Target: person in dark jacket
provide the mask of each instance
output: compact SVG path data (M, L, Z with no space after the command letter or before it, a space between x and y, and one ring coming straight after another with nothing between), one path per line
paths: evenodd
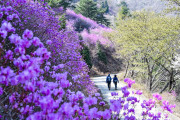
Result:
M119 84L119 81L116 74L115 76L114 74L113 82L115 85L115 90L117 90L117 81Z
M112 79L110 75L111 74L109 74L106 79L106 83L108 84L109 91L111 86L111 81Z

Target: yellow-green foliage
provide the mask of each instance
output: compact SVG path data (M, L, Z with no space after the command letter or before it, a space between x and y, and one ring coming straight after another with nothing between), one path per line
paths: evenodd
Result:
M170 12L174 12L178 14L180 13L180 0L162 0L164 1L168 1L169 4L167 4L167 9L165 11L169 13Z
M113 38L117 43L121 45L123 49L122 48L121 53L126 55L130 54L132 55L136 55L136 53L151 55L153 56L151 57L159 57L159 55L165 52L172 52L177 48L179 43L177 39L179 32L178 32L180 23L179 19L165 16L162 16L158 14L153 13L141 12L137 12L139 13L134 13L135 18L131 18L126 20L119 20L118 22L119 24L117 25L116 32L112 33Z
M152 67L153 64L162 64L166 62L168 63L164 66L166 66L170 67L170 63L174 57L175 56L173 56L175 52L179 47L180 43L178 38L180 25L180 19L177 17L171 17L165 16L151 12L148 12L143 11L139 12L132 13L132 17L124 20L120 18L117 22L116 31L115 29L112 33L108 33L107 36L116 43L122 56L132 64L136 67L137 71L138 71L142 72L147 70L147 64L145 61L146 58ZM153 66L153 69L157 70L157 68Z

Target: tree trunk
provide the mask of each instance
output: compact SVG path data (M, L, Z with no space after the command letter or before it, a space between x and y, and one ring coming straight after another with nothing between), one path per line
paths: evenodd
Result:
M172 86L174 82L174 74L173 69L172 67L171 71L169 83L169 90L170 92L172 88L173 90Z
M150 83L149 90L152 91L152 79L150 77Z
M151 67L149 62L147 58L146 57L146 62L148 66L148 74L149 88L150 92L152 89L152 85L153 83L152 78L153 80L152 72L151 68L149 67Z
M128 63L126 67L126 71L124 77L125 78L126 78L128 69L129 67L129 60Z
M160 92L161 93L166 90L167 87L168 89L169 83L168 81L167 84L165 86Z

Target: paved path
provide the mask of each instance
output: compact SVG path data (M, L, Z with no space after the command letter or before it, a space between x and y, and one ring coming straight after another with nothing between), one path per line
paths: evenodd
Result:
M123 88L126 84L123 82L121 80L119 84L118 82L117 88L118 86L118 90L115 90L115 87L112 81L111 85L111 89L110 92L105 81L106 80L106 76L102 76L98 77L94 77L90 79L98 86L98 87L101 91L103 95L104 100L108 102L110 105L110 99L114 98L111 96L111 92L118 92L119 96L122 96L121 89L122 86ZM145 96L141 95L140 97L138 95L138 97L136 96L137 98L140 98L140 102L135 108L136 113L135 115L138 120L142 120L141 113L142 113L142 109L140 104L143 100L148 100ZM171 120L180 120L180 118L179 118L172 114L170 114L169 117ZM158 108L152 110L157 113L158 112L162 110L160 109L156 109ZM132 94L132 91L136 91L132 89L129 89L129 90ZM111 74L111 78L113 76L115 76ZM135 95L130 94L132 95L130 96L135 96ZM163 118L162 120L164 120Z

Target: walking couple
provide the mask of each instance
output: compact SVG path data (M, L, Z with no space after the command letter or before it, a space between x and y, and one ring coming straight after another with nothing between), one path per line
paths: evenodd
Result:
M111 82L112 78L111 78L110 74L109 74L106 79L106 83L108 84L109 91L111 87ZM114 74L113 82L115 85L115 90L117 90L117 81L119 84L119 81L116 74L115 76Z

